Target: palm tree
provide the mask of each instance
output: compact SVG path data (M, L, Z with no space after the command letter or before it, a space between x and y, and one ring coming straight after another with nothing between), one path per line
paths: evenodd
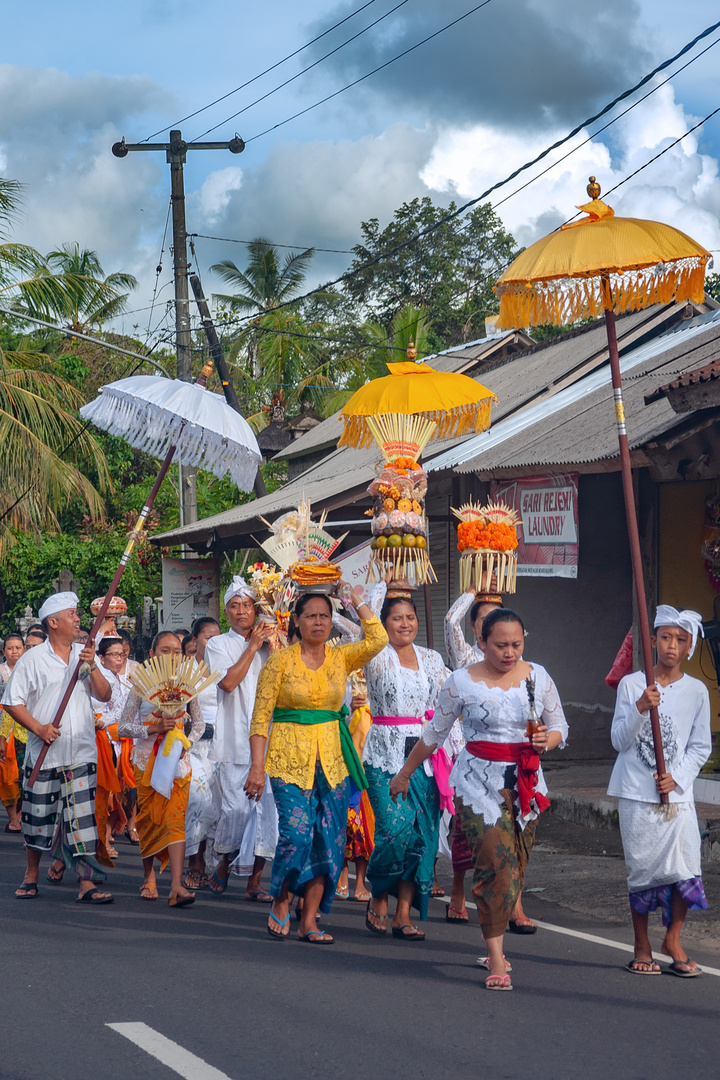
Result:
M0 348L0 558L15 539L13 530L57 531L59 513L74 499L81 499L95 519L103 517L103 500L101 494L77 466L93 460L99 477L99 487L103 492L110 487L110 477L101 447L75 413L84 400L83 395L66 381L42 368L48 357L30 352L3 352Z
M93 326L99 326L124 312L131 291L137 286L137 279L130 273L119 271L106 276L96 252L82 248L76 243L66 243L59 249L50 252L45 256L42 276L47 279L58 279L64 286L61 304L46 305L46 313L67 324L71 330L83 331ZM41 316L38 310L29 312Z

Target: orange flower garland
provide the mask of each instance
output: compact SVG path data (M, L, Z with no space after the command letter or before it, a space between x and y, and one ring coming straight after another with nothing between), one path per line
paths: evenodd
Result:
M422 466L417 463L413 458L405 456L400 456L384 463L384 468L392 468L396 470L399 475L406 475L410 472L422 470Z
M478 550L487 549L503 552L516 550L518 543L516 532L512 526L499 522L492 522L485 524L479 520L473 521L462 521L458 526L458 550L462 552L468 549Z

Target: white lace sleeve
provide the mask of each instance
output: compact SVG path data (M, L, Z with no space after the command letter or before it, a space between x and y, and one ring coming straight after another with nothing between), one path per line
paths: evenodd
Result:
M141 699L134 692L130 692L127 699L118 723L118 738L147 739L156 737L150 735L142 721L140 711Z
M188 738L192 744L200 740L205 731L205 720L197 698L189 702L188 710L192 723Z
M451 675L445 682L440 691L432 720L428 724L422 737L426 745L436 747L444 742L462 711L463 700L457 689L454 675Z
M562 740L557 749L565 749L568 733L568 726L557 688L550 677L546 672L546 678L541 697L543 708L542 719L549 730L561 732Z
M444 623L444 636L447 653L454 670L468 666L476 660L473 650L466 640L461 625L463 618L474 602L474 593L466 591L456 600L447 613Z
M336 644L348 644L362 640L363 634L362 627L353 621L338 613L334 613L332 617L332 625L338 631L340 635L339 639L336 639Z

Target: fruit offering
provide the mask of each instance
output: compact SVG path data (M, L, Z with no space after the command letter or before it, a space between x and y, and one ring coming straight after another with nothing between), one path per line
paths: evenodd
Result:
M427 490L427 475L414 458L406 454L390 455L367 490L373 498L373 508L366 513L372 516L371 527L373 538L371 542L372 555L368 572L368 580L383 580L390 571L394 577L403 577L417 584L436 580L427 552L427 524L424 511L424 500Z

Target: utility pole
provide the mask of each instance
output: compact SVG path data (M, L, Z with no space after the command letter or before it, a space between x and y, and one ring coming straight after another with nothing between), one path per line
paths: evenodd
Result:
M212 319L199 277L194 274L190 276L190 281L206 335L210 350L210 354L220 377L223 390L227 403L237 412L242 413L234 386L231 380L221 344ZM258 498L268 494L259 466L254 483L254 491Z
M189 308L187 243L183 168L188 150L228 150L237 155L246 147L239 135L228 142L184 142L180 130L172 130L169 143L151 143L127 144L124 138L112 146L113 155L123 159L130 151L165 151L171 174L171 204L172 212L176 337L177 378L184 381L192 381L192 346ZM180 525L192 523L197 520L196 469L179 466L180 508Z

